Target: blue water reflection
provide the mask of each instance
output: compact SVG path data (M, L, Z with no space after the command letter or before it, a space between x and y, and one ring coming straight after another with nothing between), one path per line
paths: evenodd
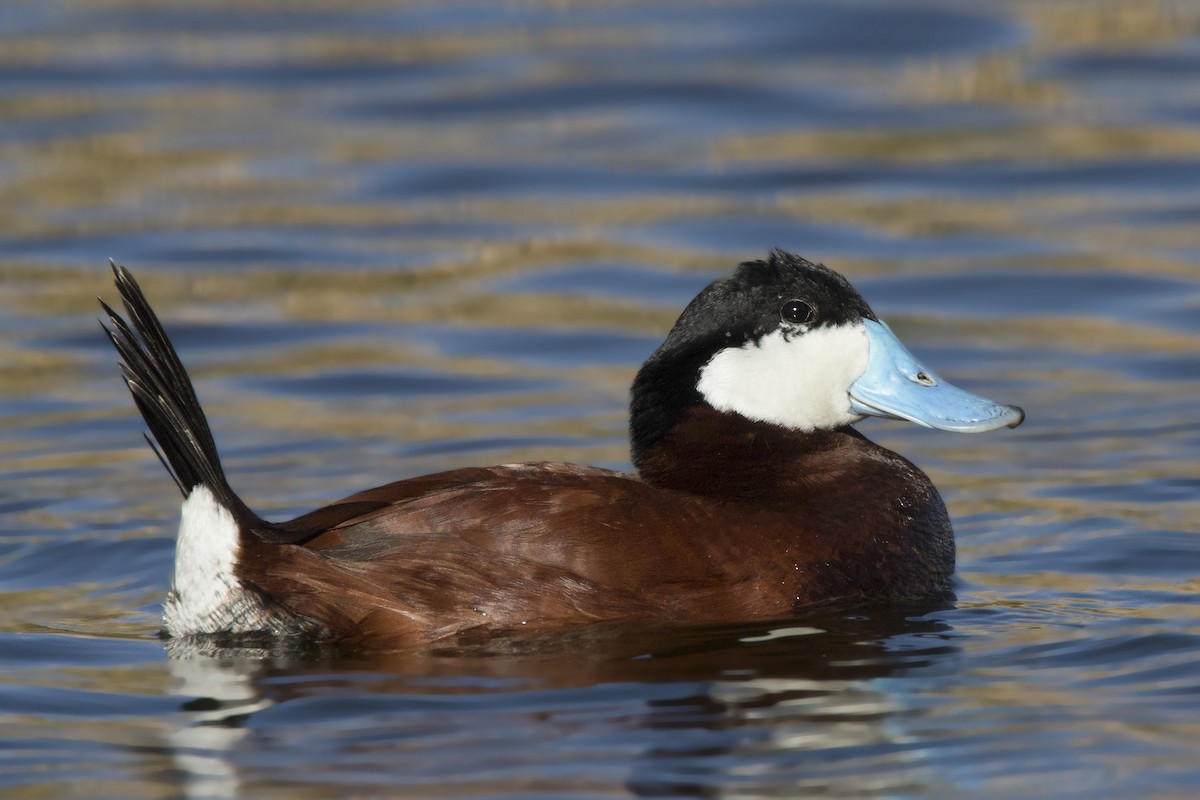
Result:
M787 796L1186 796L1200 780L1196 699L1200 350L1198 8L1186 3L855 2L461 2L197 5L50 0L7 3L0 12L0 787L3 796L331 796L360 793L410 797ZM953 514L960 549L955 599L926 607L843 609L809 618L724 627L583 628L551 641L480 637L425 652L370 658L320 652L177 652L154 637L172 569L178 494L151 453L97 326L96 294L111 298L109 256L135 269L192 370L234 485L258 511L278 519L381 482L453 466L547 459L627 468L627 384L682 308L706 282L780 245L844 270L917 355L957 384L1027 408L1020 430L970 439L877 420L861 428L930 472Z

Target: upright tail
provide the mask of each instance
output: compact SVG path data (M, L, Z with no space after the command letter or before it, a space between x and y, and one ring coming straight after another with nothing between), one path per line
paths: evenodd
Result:
M133 276L124 268L110 261L128 321L101 300L110 325L101 325L121 357L120 370L150 432L146 439L185 497L176 549L176 560L171 590L164 605L164 632L169 636L189 636L194 634L313 633L320 625L287 610L242 575L242 560L246 534L268 543L301 543L313 531L268 523L252 512L231 488L224 474L213 437L188 375L168 337Z
M166 333L131 272L110 260L116 285L128 316L128 321L101 299L100 303L108 317L109 325L100 324L121 358L118 367L151 434L145 438L186 499L199 487L206 487L215 502L231 514L239 530L249 533L266 543L302 544L322 531L324 527L384 505L386 501L341 502L285 523L271 523L256 515L231 488L222 467L212 434L188 374Z
M102 327L119 354L122 375L150 432L147 441L186 499L198 485L206 487L220 505L229 511L241 527L268 541L284 541L294 539L252 512L230 486L223 470L212 434L187 372L161 324L132 274L125 268L110 261L117 287L128 316L128 322L101 299L101 303L110 323Z

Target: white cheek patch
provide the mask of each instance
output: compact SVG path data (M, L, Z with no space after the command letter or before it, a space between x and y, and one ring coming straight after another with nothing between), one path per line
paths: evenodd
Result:
M717 410L735 412L749 419L771 423L798 430L833 429L862 419L850 409L849 388L866 370L870 347L864 326L859 322L813 329L806 332L780 329L740 347L721 350L701 369L697 389L710 405Z

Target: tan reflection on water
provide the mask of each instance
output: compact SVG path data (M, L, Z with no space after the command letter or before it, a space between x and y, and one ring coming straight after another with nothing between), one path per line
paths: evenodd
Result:
M71 82L0 94L3 127L44 126L54 134L0 136L0 237L52 247L97 238L96 253L70 250L57 259L0 250L0 396L16 410L0 418L1 500L46 500L10 516L15 546L88 536L157 541L170 534L177 496L138 438L133 409L99 337L95 296L114 297L105 261L112 255L135 269L167 325L370 323L379 338L231 346L191 367L221 446L240 455L229 464L238 486L263 513L314 503L427 468L530 457L621 463L625 397L634 364L538 366L491 354L448 355L404 337L407 325L437 324L469 329L601 330L657 338L679 312L644 299L530 290L494 292L494 281L613 261L662 273L705 276L785 242L762 241L756 251L719 251L701 242L658 243L629 235L643 225L740 217L844 227L903 242L975 237L1041 245L1032 265L1018 255L916 258L881 251L827 260L854 277L1034 270L1196 279L1195 203L1165 191L1107 195L1065 185L989 190L864 192L851 186L741 193L699 188L572 195L373 197L359 184L400 165L479 163L538 169L586 154L591 163L635 173L646 165L709 170L868 169L1075 168L1140 159L1195 161L1200 154L1200 129L1147 111L1147 98L1089 87L1042 68L1079 52L1165 52L1200 32L1200 3L1010 0L983 9L1018 25L1020 35L978 53L887 61L807 62L794 74L779 74L747 58L678 68L716 70L735 87L768 84L843 90L909 109L994 109L1002 124L871 128L856 124L739 124L661 144L637 141L636 111L613 108L376 120L346 110L373 90L347 83L206 80L129 88ZM1167 746L1132 756L1178 768L1180 745L1200 738L1196 723L1137 724L1088 717L1097 694L1086 682L1121 678L1104 662L1060 671L1034 662L1012 666L1011 652L1070 639L1064 620L1088 637L1104 620L1170 620L1180 632L1200 626L1196 578L1129 576L1090 575L1061 568L1060 554L1112 532L1196 530L1195 500L1137 502L1121 489L1199 472L1193 455L1177 444L1196 381L1149 380L1113 385L1121 373L1082 363L988 373L994 358L1052 344L1068 358L1200 354L1196 327L1125 321L1080 308L1061 314L1034 313L1016 305L1001 315L975 319L952 308L891 319L916 345L949 342L980 352L965 378L1009 386L1031 413L1027 428L969 440L881 424L867 431L926 466L959 520L964 610L1012 609L1018 621L960 640L977 675L951 674L918 730L936 746L938 720L954 737L948 758L974 756L970 726L1006 721L994 736L1038 742L1038 721L1019 723L993 709L1057 708L1062 738L1092 741L1109 736ZM286 29L211 36L77 28L29 36L0 35L0 65L18 72L47 65L148 63L233 71L275 66L327 70L360 63L460 71L441 100L474 100L502 92L570 85L587 65L546 60L525 71L491 73L473 64L558 50L603 54L616 76L639 80L638 49L672 41L670 25L590 26L563 14L547 28L420 33ZM179 790L173 770L192 771L201 793L237 795L241 729L194 725L166 714L125 719L6 716L10 738L121 743L140 760L143 786L104 784L109 794ZM883 681L844 685L763 680L711 682L739 714L843 717L838 725L786 727L763 751L889 741L910 700ZM8 591L0 595L0 630L136 638L153 630L156 593L115 578ZM351 370L393 373L409 367L467 376L535 381L537 389L362 405L310 395L255 392L253 378L297 379ZM242 699L248 713L264 705L253 676L217 662L179 660L165 666L9 671L5 680L160 697L178 680L180 695ZM303 232L312 227L351 254L361 244L379 259L369 267L320 258L300 267L264 256L228 264L220 252L259 228ZM404 446L491 437L568 442L406 459ZM181 239L194 261L187 270L129 256L122 244L154 233ZM1044 774L983 774L992 795L1044 790ZM63 5L80 15L116 9L169 10L170 2L80 1ZM294 2L224 0L207 7L290 15ZM486 415L542 407L587 411L494 424ZM1179 401L1170 419L1131 419L1129 411L1165 398ZM834 784L845 794L880 793L868 769ZM1112 695L1134 704L1156 679L1134 677ZM1170 111L1200 103L1200 83L1172 90ZM925 766L914 734L912 780L933 781L940 763ZM607 5L589 0L546 0L546 10ZM393 7L377 0L340 3L347 13ZM314 459L305 444L317 434L334 441ZM1006 535L991 537L990 514L1009 520ZM481 223L468 237L444 231L463 221ZM246 438L283 449L239 451ZM608 680L645 677L627 664ZM1158 215L1153 224L1138 224L1132 210ZM303 796L337 793L313 786Z
M201 383L214 376L319 374L334 367L431 366L468 375L545 378L553 372L486 357L447 358L403 343L403 324L433 322L482 327L604 328L656 336L665 331L677 311L614 298L510 292L497 304L485 282L567 264L621 262L667 271L712 271L761 252L713 253L708 248L630 243L618 233L643 222L745 215L852 226L891 237L931 240L963 234L1035 240L1063 246L1041 265L1084 274L1092 270L1191 277L1195 267L1179 251L1197 243L1193 225L1183 222L1141 227L1104 221L1101 212L1122 210L1131 201L1070 191L1022 194L878 195L847 190L783 192L750 200L713 191L669 192L577 199L431 197L407 202L373 202L356 196L347 174L404 163L465 160L536 165L562 153L553 148L620 129L623 119L612 111L469 119L419 119L396 125L349 120L337 114L339 90L203 83L131 92L53 90L6 95L0 106L11 124L78 119L104 113L137 121L114 131L40 139L16 138L0 144L0 162L12 167L0 181L0 234L51 241L101 233L116 240L156 231L198 231L219 242L231 230L325 226L350 243L363 231L467 219L491 223L515 234L480 234L460 243L435 234L402 232L376 239L373 248L394 248L403 270L354 269L335 262L301 270L250 261L241 270L162 272L155 263L133 263L166 320L380 321L397 325L396 340L251 349L242 358L194 369ZM1132 156L1196 157L1200 135L1193 127L1096 112L1093 99L1068 81L1037 79L1033 69L1041 60L1081 48L1166 48L1200 28L1197 7L1181 2L1012 3L996 5L1028 35L980 56L911 59L897 69L866 63L817 64L797 81L820 83L827 75L901 102L933 107L969 103L1021 111L1021 121L998 127L949 125L942 131L827 126L715 135L668 158L720 168L875 163L885 166L1100 163ZM661 29L574 26L565 15L562 24L534 32L521 29L415 35L300 30L215 37L100 32L5 41L0 62L14 67L155 57L177 65L231 68L286 64L318 68L354 62L430 65L558 47L634 49L664 35ZM915 318L900 321L926 339L947 338L1002 350L1036 345L1052 336L1060 347L1078 352L1189 353L1200 345L1194 334L1088 316L1029 316L1017 308L1010 319ZM345 415L334 405L299 398L253 397L244 392L210 401L214 412L235 414L247 424L426 440L480 435L483 429L465 423L416 421L448 401L412 401L406 414ZM103 259L123 253L96 252L93 263L31 261L0 253L0 306L15 317L93 317L95 294L111 295ZM126 413L115 380L104 381L83 355L0 343L0 392L9 397L59 391L107 398L116 413ZM856 276L908 271L952 273L988 265L930 258L915 263L883 256L840 259L835 265ZM631 372L630 368L587 367L565 371L574 397L593 391L619 409ZM574 78L567 68L544 68L514 77L477 74L455 88L464 97L484 97L499 87L544 86ZM1104 378L1065 369L1035 378L1085 395ZM302 156L318 169L288 172L261 168L275 154ZM602 162L625 166L632 157L617 144L592 145ZM244 133L219 146L195 143L190 134ZM556 423L542 430L591 434L594 422ZM540 223L554 228L550 235L519 233ZM476 399L448 400L449 407L472 410ZM1150 193L1138 206L1171 205ZM279 11L281 4L255 1L252 7ZM530 402L519 395L487 404ZM604 448L605 457L623 458L620 448Z
M1179 201L1148 190L1131 199L1075 190L881 194L847 188L741 196L713 191L659 191L573 198L432 196L401 201L364 199L350 177L403 164L463 161L536 166L570 158L573 143L590 141L595 161L629 170L651 156L605 139L628 121L616 111L379 123L346 118L334 88L273 87L269 82L115 91L54 88L0 98L5 124L54 123L60 136L0 141L0 236L51 242L101 235L115 242L157 232L197 233L214 246L257 228L328 227L330 238L350 245L371 234L373 251L395 254L395 269L320 262L300 269L266 260L212 270L169 271L169 264L132 262L119 250L52 262L0 251L0 313L9 320L48 320L52 332L95 332L95 295L113 297L105 260L112 255L136 270L166 322L376 322L395 327L395 339L254 347L193 368L222 447L250 429L278 442L298 441L315 431L353 442L415 443L474 439L497 433L494 425L455 419L454 414L597 399L604 409L579 419L530 420L503 428L511 436L577 436L581 444L445 456L444 462L551 457L594 462L621 462L624 397L634 366L537 367L483 355L451 357L403 341L405 324L447 323L470 328L598 329L659 336L679 312L637 299L525 291L495 296L488 282L566 266L621 262L669 273L709 273L767 252L715 252L703 245L634 242L623 233L646 223L742 216L847 226L900 240L976 236L1055 245L1036 267L1083 275L1095 271L1194 279L1195 220L1182 218L1141 226L1108 218L1130 208L1172 211ZM1168 2L1014 2L993 5L1023 26L1029 37L978 57L916 59L900 66L824 64L793 78L803 86L831 80L918 107L976 104L1014 112L1007 125L911 130L838 126L726 130L671 152L669 142L652 151L671 164L715 169L876 166L947 169L976 165L1086 165L1148 157L1197 159L1200 133L1194 125L1145 120L1134 97L1095 98L1070 81L1037 76L1040 61L1084 47L1165 49L1200 30L1200 5ZM468 35L324 34L312 31L205 38L104 33L5 39L0 63L15 67L157 56L176 64L222 67L286 64L328 68L356 61L435 66L556 47L611 48L619 54L670 34L658 28L590 28L566 23L536 33L515 28ZM883 439L899 439L953 499L955 514L1023 513L1038 524L1097 515L1148 528L1182 528L1191 507L1061 497L1062 487L1109 483L1114 446L1147 452L1133 434L1102 429L1058 448L1069 469L1026 477L1020 438L952 442L881 428ZM1088 314L1037 315L1015 308L1003 319L942 315L898 319L920 341L953 341L994 353L1053 344L1070 353L1185 354L1200 352L1200 337L1189 332ZM73 421L108 423L134 415L106 352L31 347L17 337L0 343L0 397L94 400L86 410L29 411L0 421L0 434ZM355 408L310 397L255 394L232 380L243 376L304 377L346 368L393 370L406 364L473 376L557 380L561 387L495 397L413 398L397 409ZM83 470L67 478L31 478L24 486L75 497L95 493L100 480L135 482L155 467L137 438L106 449L0 436L0 452L11 471ZM336 476L302 473L272 496L282 477L246 476L264 510L299 498L328 499L416 468L377 457ZM92 627L123 613L79 586L55 597L41 591L13 593L0 604L0 627L13 631L21 620L51 625L55 615ZM1026 386L1044 417L1112 392L1111 376L1065 363L1053 372L993 375ZM960 273L1009 265L1007 257L904 259L882 254L836 260L850 276ZM970 573L979 603L1015 603L1012 588L1090 591L1097 578L1056 572L1051 561L1045 573ZM479 74L456 85L461 97L485 97L495 90L566 84L571 72L546 67L512 78ZM173 489L165 479L129 490L130 504L96 512L98 521L158 512ZM1121 467L1123 483L1196 472L1196 465L1169 453L1158 461ZM1047 546L1033 535L997 543L962 541L969 560ZM1026 685L993 684L972 702L1037 702ZM107 114L134 122L105 133L63 134L74 121ZM491 224L463 241L437 231L437 224L465 220ZM257 457L251 466L294 466L304 453ZM1194 594L1194 581L1129 586ZM52 509L26 514L29 526L62 524ZM1194 387L1147 382L1140 391L1174 394ZM305 163L297 170L264 168L277 155ZM1003 644L1059 634L1021 629ZM283 13L290 3L236 3ZM1170 607L1158 612L1194 619L1195 608ZM1063 694L1045 700L1086 703L1086 694Z

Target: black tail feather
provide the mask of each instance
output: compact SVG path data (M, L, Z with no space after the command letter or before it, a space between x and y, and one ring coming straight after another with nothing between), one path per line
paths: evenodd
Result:
M104 301L100 301L111 326L101 325L122 359L118 367L151 434L146 439L185 497L197 486L205 486L237 519L251 523L256 528L265 525L243 502L230 487L222 468L212 434L189 377L166 333L131 273L110 260L119 293L129 318L128 323Z

